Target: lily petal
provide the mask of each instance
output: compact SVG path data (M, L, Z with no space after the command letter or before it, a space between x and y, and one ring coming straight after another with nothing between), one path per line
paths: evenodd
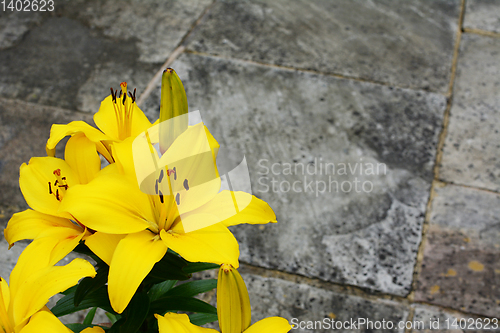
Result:
M22 212L14 214L8 223L7 227L4 231L4 235L11 248L14 243L20 240L31 239L36 239L40 237L49 236L51 232L55 230L55 228L62 228L71 229L75 231L74 235L82 234L83 230L81 227L74 224L68 219L42 213L29 209Z
M105 143L111 140L111 138L92 126L83 121L74 121L66 125L58 124L52 125L49 138L46 145L46 151L48 156L54 157L56 145L65 137L69 135L73 135L79 133L83 133L91 141L97 144L97 150L110 162L114 161L110 153L109 146Z
M126 235L120 234L109 234L101 232L97 232L85 238L85 244L89 247L91 251L95 254L107 264L110 266L113 255L118 244Z
M4 333L4 330L2 330L2 326L9 333L12 329L12 324L9 319L8 312L10 301L10 292L9 287L7 283L4 279L0 278L0 332Z
M77 258L70 263L64 266L49 266L26 277L24 283L20 286L15 295L11 298L13 313L13 317L17 327L25 324L29 317L41 309L48 302L49 298L58 293L63 291L76 284L82 278L88 276L94 277L96 273L93 266L88 262L82 259Z
M34 157L29 160L29 165L23 164L20 169L20 177L19 182L21 190L26 201L31 208L40 212L52 215L58 215L64 217L71 217L64 214L59 213L58 210L60 203L57 199L55 193L57 189L55 185L56 178L53 171L60 169L61 177L66 177L66 182L69 188L78 183L78 178L73 172L71 168L64 160L52 157Z
M142 281L151 270L155 263L159 261L164 256L167 251L167 247L154 234L149 231L144 231L130 234L120 241L115 251L111 262L108 280L110 302L114 310L121 314L127 306Z
M243 332L246 333L284 333L289 332L292 328L286 319L279 317L270 317L261 320L254 324Z
M170 231L161 230L160 235L165 245L177 253L185 259L192 262L209 262L219 264L227 263L236 268L239 266L238 260L239 254L239 247L237 241L229 230L224 226L220 224L216 224L208 227L183 234L182 227L175 227Z
M26 247L19 257L16 265L12 271L10 277L10 290L12 299L16 299L18 290L22 287L31 276L35 275L40 271L57 263L76 247L83 236L83 232L75 233L75 230L66 228L52 228L56 230L51 232L50 236L38 238Z
M140 191L136 185L122 175L106 173L105 176L99 176L88 184L75 186L68 191L60 207L61 211L70 213L73 216L80 222L91 229L111 234L125 234L137 232L150 228L155 231L156 225L153 225L151 221L155 221L154 214L148 196Z
M195 325L190 322L187 314L166 313L164 317L157 314L154 314L158 321L159 333L169 333L173 332L178 333L210 333L208 332L218 333L215 329L203 328Z
M213 199L201 207L196 209L181 216L182 223L185 233L206 226L220 222L227 227L230 226L244 223L255 224L263 224L271 222L276 222L276 217L273 211L267 203L249 194L244 192L222 191L216 195Z
M27 325L21 329L20 333L37 333L41 332L62 333L72 333L58 318L48 311L41 311L34 314L31 318Z
M96 145L92 142L82 133L77 133L68 140L65 150L65 160L78 176L80 184L86 184L93 179L99 171L101 166L101 162L96 150Z

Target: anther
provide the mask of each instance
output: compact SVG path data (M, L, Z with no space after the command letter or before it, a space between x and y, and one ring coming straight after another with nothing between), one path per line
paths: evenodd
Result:
M173 168L174 176L174 180L177 180L176 167Z
M160 172L159 178L158 181L160 183L162 182L164 175L164 173L163 168Z
M122 102L124 106L125 104L125 103L127 95L125 92L123 95L123 101Z
M155 189L155 193L158 194L159 193L158 186L158 180L156 180Z
M51 184L52 183L48 182L49 188L49 194L50 194L54 193L52 191Z
M112 99L114 103L115 102L116 104L116 97L114 93L114 91L112 87L110 87Z
M180 205L180 195L178 192L176 195L175 201L176 200L177 205Z
M58 188L57 190L56 188L56 198L59 202L60 201L59 192Z
M186 178L183 183L184 188L187 190L189 190L188 180Z
M160 189L159 194L160 200L163 205L164 202L164 197Z

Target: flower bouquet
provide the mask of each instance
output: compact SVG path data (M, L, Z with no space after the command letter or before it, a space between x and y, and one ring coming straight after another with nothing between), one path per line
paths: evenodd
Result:
M95 128L82 121L53 125L46 145L47 157L34 157L20 168L20 188L30 209L13 215L3 234L11 247L19 240L33 240L22 253L7 282L0 278L0 333L59 332L218 332L198 326L218 320L221 333L288 332L291 327L285 319L276 317L268 318L251 325L249 296L244 282L237 270L239 253L238 243L227 227L241 223L262 224L276 221L275 214L267 203L247 193L224 189L216 164L219 145L202 122L196 122L188 111L186 95L182 83L173 69L166 69L162 76L160 119L152 124L136 104L136 90L128 91L125 81L102 102L99 110L94 116ZM58 317L90 308L83 323L63 325ZM192 280L192 273L214 269L219 270L217 279ZM200 300L197 295L217 288L217 307ZM94 263L78 258L63 266L55 265L72 251L85 255ZM107 324L93 324L97 308L103 309L110 320ZM64 159L55 157L56 146L64 137L69 137L64 149ZM61 292L63 296L50 310L46 305L50 297Z

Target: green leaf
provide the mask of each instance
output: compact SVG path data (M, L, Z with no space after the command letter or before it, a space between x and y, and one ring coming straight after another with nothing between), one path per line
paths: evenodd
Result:
M105 330L108 328L97 325L93 325L89 324L90 325L75 323L73 324L66 324L65 326L75 333L78 333L87 328L91 328L97 326L98 326L104 329Z
M148 314L150 305L149 296L144 292L139 293L134 295L134 296L125 310L121 318L126 320L123 323L120 327L120 332L127 333L132 333L138 331L141 327Z
M70 293L59 300L56 304L51 310L54 315L58 317L62 316L82 310L92 307L98 307L103 309L108 312L115 313L110 304L107 290L107 286L103 286L94 292L90 294L77 306L74 305L74 298L75 294L74 292Z
M191 297L181 296L164 296L152 302L150 306L150 314L158 314L163 315L169 311L177 311L196 312L213 314L217 314L217 309L211 305L203 301Z
M97 307L95 307L91 309L86 316L83 322L84 325L91 325L96 313Z
M116 323L121 317L120 315L116 315L112 313L106 312L105 313L106 317L107 316L111 323L112 324Z
M158 262L154 266L152 270L144 280L144 284L156 284L162 282L166 280L187 280L192 276L189 274L184 272L183 269L187 264L188 262L176 254L169 252L167 252L163 258Z
M189 274L201 271L213 269L219 269L220 265L211 263L195 262L189 262L187 266L183 268L184 272Z
M106 284L108 279L109 270L109 266L105 265L98 267L95 278L88 277L84 278L77 286L75 293L74 299L75 303L75 306L78 306L83 299L89 294L97 290Z
M133 333L138 331L141 327L146 319L149 312L149 308L150 304L148 295L144 292L142 292L134 295L134 296L122 314L120 319L114 323L108 333Z
M217 287L217 279L208 279L206 280L200 280L188 282L175 287L167 292L164 296L182 296L191 297L199 294L205 292L209 291Z
M217 314L197 313L189 315L190 322L195 325L201 326L202 325L213 322L218 320L218 318Z
M176 280L168 280L163 282L153 285L155 286L152 286L149 292L149 297L151 301L153 301L164 295L167 292L179 281Z

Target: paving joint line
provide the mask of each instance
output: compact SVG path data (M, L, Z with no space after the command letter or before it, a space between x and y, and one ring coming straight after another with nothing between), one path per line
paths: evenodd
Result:
M469 312L445 306L435 304L428 302L421 301L417 301L412 303L412 306L424 305L430 307L438 308L445 311L446 312L457 317L463 317L472 316L480 318L498 319L500 322L500 317L489 316L472 312Z
M412 306L410 306L409 312L406 321L409 322L407 321L413 322L415 312L415 308ZM414 332L414 329L412 327L408 328L405 324L405 333L410 333Z
M436 179L436 182L439 183L446 185L451 185L479 191L481 191L496 195L500 195L500 191L497 191L486 188L470 185L458 183L456 183L452 181L448 181L441 179Z
M443 118L442 128L439 136L434 166L433 170L434 176L429 194L429 198L426 206L426 210L424 220L422 227L422 232L421 241L418 248L416 261L414 266L412 286L409 296L413 301L417 287L419 275L421 271L424 257L424 250L427 243L427 234L430 224L430 218L432 207L432 202L435 196L435 187L439 179L439 169L442 158L443 150L448 128L450 112L453 100L453 92L461 40L462 36L462 29L465 10L465 0L462 0L460 14L458 20L458 26L456 34L454 51L452 61L450 79L447 96L447 103Z
M181 39L177 46L157 72L149 82L146 87L137 100L137 106L141 107L145 100L150 96L152 92L157 86L161 79L164 69L168 68L185 50L185 46L183 45L187 39L195 29L201 22L203 18L215 4L217 0L213 0L212 3L207 6L191 26L186 33Z
M469 34L473 34L490 37L499 38L500 38L500 33L485 30L470 28L463 28L462 32L465 33Z
M347 76L340 74L327 72L323 72L315 70L297 67L287 66L260 62L252 60L228 57L223 56L221 55L195 51L188 48L187 47L184 53L225 60L230 60L260 66L289 71L295 71L337 78L338 79L367 83L386 87L399 89L410 90L419 92L437 94L446 96L446 93L436 91L432 91L414 87L388 83L388 82L372 80L359 77Z

